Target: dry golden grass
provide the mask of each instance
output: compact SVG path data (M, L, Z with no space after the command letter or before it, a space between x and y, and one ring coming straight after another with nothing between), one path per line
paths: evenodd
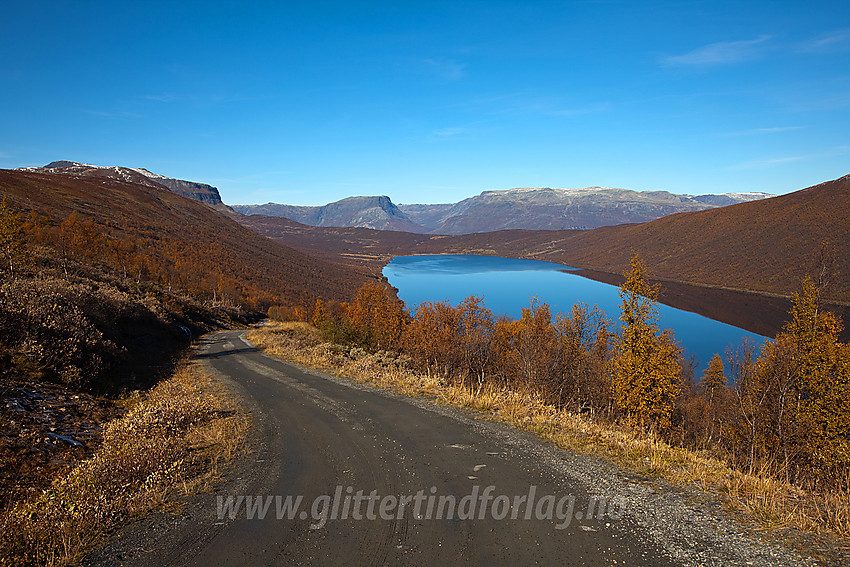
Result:
M843 491L820 493L808 492L779 481L768 469L749 474L731 468L718 459L675 446L633 428L564 411L543 402L536 393L511 391L485 386L480 389L459 385L412 371L408 359L386 352L368 353L361 349L322 343L315 328L305 323L279 323L248 333L249 340L269 353L308 367L317 368L406 395L431 397L438 403L468 408L482 413L483 417L505 422L532 432L562 448L581 453L599 455L632 472L711 493L723 500L729 509L742 513L766 531L794 527L809 533L850 539L850 493Z
M75 562L84 552L105 539L107 532L126 519L154 510L174 506L174 497L208 489L220 478L227 465L242 448L248 425L247 415L225 393L222 385L197 365L185 365L169 379L159 384L142 399L135 401L126 415L105 425L102 445L91 458L76 465L68 475L57 479L40 496L11 506L0 520L0 565L65 565Z

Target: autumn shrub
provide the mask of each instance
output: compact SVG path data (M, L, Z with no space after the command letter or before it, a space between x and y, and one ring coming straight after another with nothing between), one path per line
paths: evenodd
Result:
M367 344L372 347L380 349L396 349L400 347L408 317L404 310L404 305L387 286L375 281L364 284L359 290L347 309L346 317L349 323L363 335Z
M746 466L752 468L769 464L788 482L800 482L811 485L839 486L850 479L850 346L837 341L842 323L831 313L820 308L818 287L807 277L793 298L792 318L775 340L764 345L757 358L752 351L733 360L736 373L735 392L741 409L736 434L738 442L745 447Z
M222 461L231 458L245 433L246 419L233 402L216 390L213 379L196 367L182 368L170 379L161 383L123 417L105 425L102 445L91 458L76 465L67 476L58 479L38 496L14 505L0 517L0 565L65 565L76 561L81 553L101 541L108 532L133 516L163 505L171 495L205 486L206 478L213 479Z
M0 343L17 366L34 371L41 371L63 382L77 386L85 385L109 369L121 353L121 348L104 336L84 310L84 304L92 300L85 289L60 279L18 279L4 281L0 285Z
M561 381L561 364L559 348L560 344L557 329L553 326L551 312L548 305L533 299L529 307L522 309L520 319L504 324L508 327L500 335L506 341L499 350L501 366L508 372L511 388L527 391L550 390L558 385L552 383Z
M613 401L609 368L612 335L609 322L604 313L597 307L592 308L583 304L575 304L568 315L558 314L555 323L559 338L561 354L561 378L552 384L557 388L550 396L554 404L570 408L579 413L587 413L591 416L613 417Z
M494 376L493 342L492 338L495 322L492 312L483 307L482 299L474 296L464 300L455 308L447 302L423 302L416 310L415 315L406 328L403 340L404 350L416 360L421 369L440 376L446 380L475 383L479 388Z
M25 245L22 227L24 223L22 216L10 208L6 195L0 201L0 272L5 272L9 277L13 278L24 268L28 267L31 259Z
M677 438L682 446L705 451L718 458L727 458L734 448L733 443L734 429L738 423L737 408L733 390L729 387L722 357L715 353L699 382L682 380L683 386L681 395L678 399L674 418L676 431L670 438Z
M222 305L208 305L177 291L169 292L154 284L139 283L91 266L78 265L66 275L46 258L37 273L20 274L13 278L0 276L0 373L15 369L19 374L45 378L79 388L114 394L124 388L147 387L158 378L157 367L166 370L179 350L187 346L192 335L246 320L244 310Z
M345 345L364 347L369 345L369 334L354 326L347 317L348 307L347 303L326 302L318 298L315 303L311 319L311 324L320 331L322 339L330 343Z

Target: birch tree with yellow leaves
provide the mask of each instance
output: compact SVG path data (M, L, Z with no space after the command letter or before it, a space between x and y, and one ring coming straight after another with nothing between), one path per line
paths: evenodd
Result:
M681 351L669 330L661 331L658 326L658 313L657 300L660 288L649 284L644 262L636 254L631 260L631 269L624 274L625 280L620 289L621 330L617 338L613 360L613 388L616 404L627 420L634 425L656 431L669 429L676 399L680 392Z
M8 270L9 276L13 278L26 259L26 249L24 245L21 230L22 218L12 210L4 196L0 204L0 258L2 262L0 266L0 271Z
M796 456L803 474L819 481L847 475L850 471L850 348L838 340L842 327L840 320L833 313L821 309L818 286L808 277L803 280L801 290L793 295L794 303L791 320L775 342L776 348L785 347L793 374L791 381L791 403L786 411L790 425L789 429L795 433L789 441L794 453L786 457L786 472L791 468L790 458Z

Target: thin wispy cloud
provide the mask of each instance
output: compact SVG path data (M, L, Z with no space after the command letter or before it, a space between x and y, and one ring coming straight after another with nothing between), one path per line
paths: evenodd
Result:
M726 168L732 170L742 170L763 169L798 162L815 160L845 155L850 150L850 146L840 145L818 153L807 154L760 159L748 161Z
M533 114L551 117L559 117L566 118L606 112L612 110L612 104L605 102L596 102L572 104L556 98L533 98L517 101L517 104L507 109L508 114Z
M140 98L156 102L167 103L173 102L181 100L181 97L171 94L153 94L149 95L144 95Z
M662 62L667 66L712 66L739 63L755 59L760 56L766 44L773 36L763 35L755 39L714 43L706 45L684 54L666 57Z
M605 102L599 102L583 105L579 105L572 107L557 107L543 113L552 116L568 117L607 112L612 111L612 104Z
M850 50L850 28L845 28L826 33L819 37L803 43L799 47L799 51L814 53L825 53L839 51Z
M449 127L434 131L432 134L433 136L445 138L453 137L467 133L470 129L466 127Z
M430 131L423 139L430 142L446 142L456 140L467 140L472 137L479 137L484 133L492 131L496 127L493 120L479 120L470 123L440 128Z
M609 112L613 109L613 105L607 101L587 102L578 102L565 100L560 96L547 96L525 91L471 99L455 105L456 107L497 116L512 116L533 115L553 117L569 117Z
M756 133L776 133L792 131L799 130L804 127L798 126L787 126L785 127L776 127L762 128L756 129Z
M464 77L467 64L457 62L453 60L447 60L427 59L423 61L430 71L435 74L444 79L452 81L458 81Z
M182 103L203 106L214 106L260 100L269 100L275 97L268 95L259 95L251 96L233 93L225 94L210 92L211 93L177 95L170 93L141 95L139 99L152 102L165 104L178 103Z
M775 134L798 131L806 128L803 126L781 126L777 127L766 127L734 132L729 132L724 135L728 136L748 136L766 134Z
M101 118L112 120L136 120L145 118L144 114L126 111L106 111L86 109L83 112L90 115Z
M773 158L769 158L756 160L752 160L735 165L728 169L737 170L761 169L784 164L802 161L810 158L810 156L801 155L799 156L788 156Z

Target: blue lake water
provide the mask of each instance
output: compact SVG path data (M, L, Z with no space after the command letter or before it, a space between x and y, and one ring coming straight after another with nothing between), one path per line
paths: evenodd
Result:
M619 324L619 296L617 287L588 279L573 273L573 269L563 265L547 262L483 256L457 255L421 255L394 258L382 271L390 283L399 290L399 296L411 311L423 302L448 300L454 306L470 295L482 296L485 306L496 314L519 319L523 306L527 308L532 297L549 304L553 314L560 312L567 314L576 302L599 306L615 326ZM672 329L686 357L694 355L696 359L697 379L715 352L724 355L729 347L736 348L746 337L758 346L765 342L765 337L696 314L659 304L660 327Z

